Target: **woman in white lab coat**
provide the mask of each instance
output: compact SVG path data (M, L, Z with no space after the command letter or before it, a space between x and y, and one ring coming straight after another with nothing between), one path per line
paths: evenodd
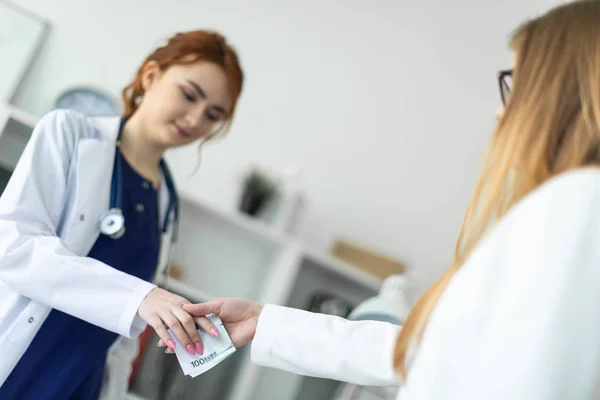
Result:
M44 116L36 127L0 201L0 375L0 398L4 400L53 398L97 399L104 379L103 397L114 399L124 398L135 345L129 353L115 343L118 337L135 338L149 323L166 343L173 347L175 338L192 354L204 351L194 321L181 307L187 300L157 287L157 278L164 275L176 229L178 206L176 190L162 156L167 149L203 142L227 128L232 119L242 87L243 75L236 53L218 33L204 31L193 31L176 35L146 58L131 84L123 92L125 111L123 117L87 118L73 111L59 110ZM216 335L216 330L204 319L201 327ZM113 346L106 375L103 379L108 350Z
M377 322L350 322L339 318L271 305L263 306L241 299L220 299L204 304L183 306L193 315L218 314L239 346L253 339L252 358L258 364L300 373L369 385L401 385L399 398L425 400L457 399L464 400L576 400L600 398L600 236L600 1L583 0L563 5L520 26L510 43L516 55L514 69L502 72L499 79L506 108L494 132L483 170L461 230L454 263L417 301L398 336L394 326ZM508 77L515 75L512 89Z

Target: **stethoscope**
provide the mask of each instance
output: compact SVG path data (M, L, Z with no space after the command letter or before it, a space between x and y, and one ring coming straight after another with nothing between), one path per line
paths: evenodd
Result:
M109 210L102 215L99 220L100 232L105 235L115 240L121 238L125 232L125 219L122 210L122 155L117 145L115 153L111 185L111 197ZM169 200L162 227L163 235L168 230L170 214L173 213L171 240L171 245L174 245L177 240L179 221L179 202L171 174L164 160L160 160L160 167L169 195ZM117 137L117 143L119 142L126 119L122 119Z

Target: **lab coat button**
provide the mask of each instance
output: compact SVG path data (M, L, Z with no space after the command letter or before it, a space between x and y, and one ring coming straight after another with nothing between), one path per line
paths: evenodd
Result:
M138 203L137 205L136 203L136 211L141 212L145 211L144 210L144 205L142 203Z
M80 222L81 221L84 221L85 217L82 213L79 217Z
M32 323L34 320L33 316L32 318L31 316L28 320L28 323Z

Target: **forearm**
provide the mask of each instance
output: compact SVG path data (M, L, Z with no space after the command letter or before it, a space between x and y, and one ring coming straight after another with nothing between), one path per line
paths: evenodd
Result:
M0 251L4 254L0 259L0 279L17 292L39 302L108 330L130 337L138 335L146 325L138 323L137 312L140 303L155 286L136 277L124 273L94 259L74 255L62 245L59 238L51 236L38 236L18 235L8 222L0 219Z
M252 361L257 364L280 369L297 374L333 379L362 385L379 386L395 386L399 384L393 370L392 361L393 347L400 328L391 324L373 321L355 322L332 316L272 305L266 305L261 314L252 347Z

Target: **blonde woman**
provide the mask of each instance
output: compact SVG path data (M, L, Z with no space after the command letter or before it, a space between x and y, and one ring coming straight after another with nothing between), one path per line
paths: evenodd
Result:
M253 339L252 354L255 363L295 372L369 385L402 383L399 398L425 400L463 399L574 400L599 398L596 391L600 378L600 167L600 1L587 1L568 3L522 25L512 37L511 46L515 53L514 71L504 71L499 78L506 107L492 138L481 176L464 219L453 264L417 301L396 340L393 336L397 327L375 322L356 322L270 305L264 306L240 299L220 299L204 304L183 306L186 311L198 316L215 311L221 318L239 346ZM507 78L512 75L514 84L511 91Z

